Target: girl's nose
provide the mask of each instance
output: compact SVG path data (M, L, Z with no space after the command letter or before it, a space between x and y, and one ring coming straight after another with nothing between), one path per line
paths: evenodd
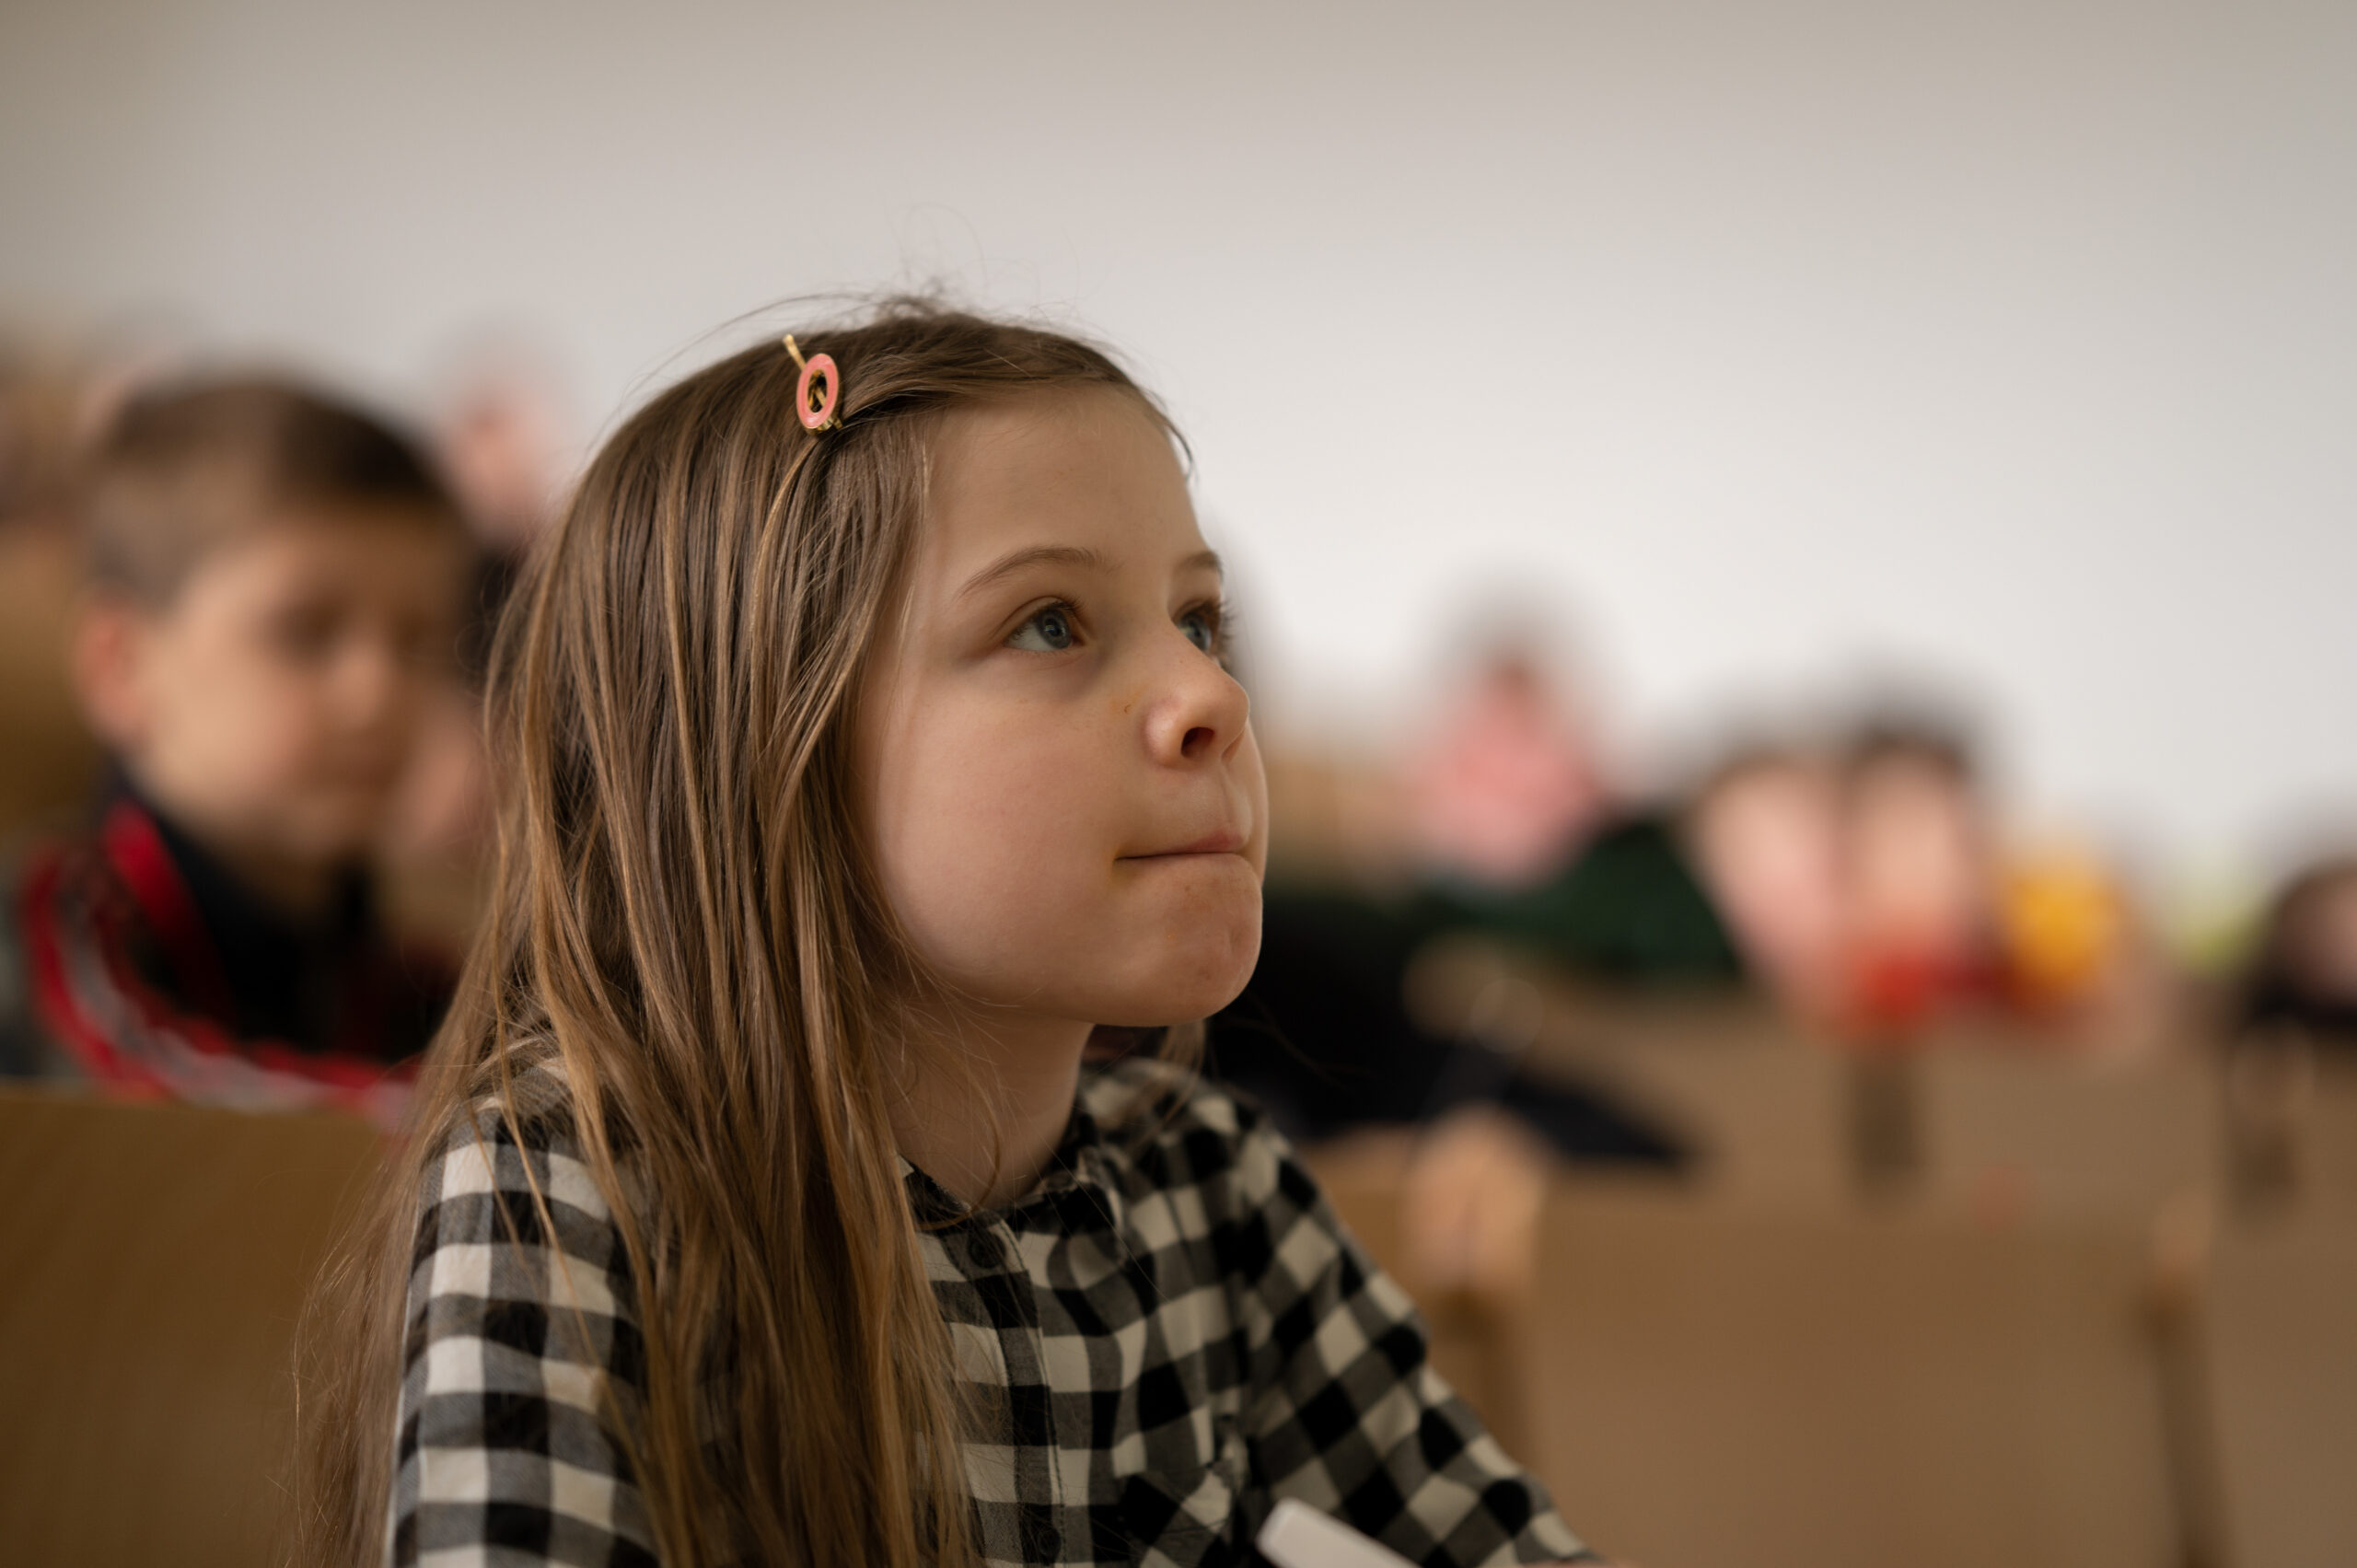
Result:
M1238 682L1218 663L1174 631L1175 652L1169 656L1146 720L1146 740L1155 761L1166 766L1200 765L1231 754L1245 732L1249 708L1248 697Z

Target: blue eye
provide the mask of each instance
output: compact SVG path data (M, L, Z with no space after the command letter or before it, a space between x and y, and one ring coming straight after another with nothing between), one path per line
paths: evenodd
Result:
M1215 610L1199 608L1181 613L1177 621L1184 635L1202 652L1216 657L1219 652L1220 637L1219 615Z
M1053 603L1043 608L1024 623L1008 641L1008 645L1028 651L1057 652L1069 649L1076 639L1070 606Z

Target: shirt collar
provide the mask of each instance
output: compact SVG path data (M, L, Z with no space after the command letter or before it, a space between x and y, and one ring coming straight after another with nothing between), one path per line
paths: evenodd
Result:
M182 1001L242 1033L325 1046L334 1042L318 1033L322 1025L289 1005L297 989L289 981L366 950L378 939L366 876L355 868L341 878L331 904L312 920L296 919L271 906L144 795L127 775L117 773L102 809L99 840L108 863L138 903L144 923L160 947Z

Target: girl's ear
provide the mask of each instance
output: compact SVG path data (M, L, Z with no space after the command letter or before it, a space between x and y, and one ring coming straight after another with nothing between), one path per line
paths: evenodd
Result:
M87 596L75 617L69 647L69 674L85 717L103 745L120 757L139 749L148 728L145 668L153 631L150 613L123 596L100 592Z

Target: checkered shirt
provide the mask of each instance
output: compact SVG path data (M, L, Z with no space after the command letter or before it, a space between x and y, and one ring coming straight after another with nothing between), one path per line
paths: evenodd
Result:
M1168 1068L1133 1061L1090 1072L1050 1173L1024 1199L997 1211L969 1211L913 1167L906 1175L927 1271L966 1375L995 1391L964 1457L982 1553L992 1564L1135 1564L1183 1568L1248 1562L1253 1534L1279 1498L1301 1498L1430 1568L1591 1559L1556 1515L1540 1485L1510 1459L1427 1362L1425 1333L1408 1298L1348 1237L1301 1163L1259 1113L1207 1085L1170 1096ZM481 1135L462 1127L425 1178L412 1279L389 1558L397 1564L654 1563L653 1538L627 1463L598 1412L601 1383L625 1423L643 1408L644 1360L621 1238L575 1145L544 1117L525 1121L522 1144L488 1115ZM554 1226L549 1235L526 1197L528 1167L543 1186Z

